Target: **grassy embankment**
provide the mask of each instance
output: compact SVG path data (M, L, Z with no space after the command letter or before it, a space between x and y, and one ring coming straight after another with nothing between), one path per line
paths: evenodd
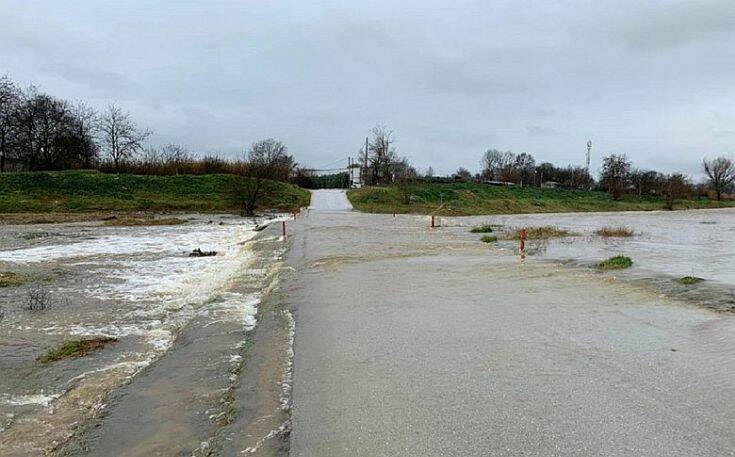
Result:
M533 187L499 187L482 184L468 183L453 183L449 184L435 183L423 183L404 186L378 187L369 187L350 190L347 195L354 207L362 212L429 214L460 216L467 215L530 213L653 210L664 210L664 202L663 198L651 196L641 197L626 195L619 201L614 201L608 193L595 191L548 189ZM716 201L702 198L700 199L676 200L675 209L718 208L735 206L735 201ZM412 203L406 202L408 197Z
M62 172L36 172L0 174L0 213L88 212L101 211L181 211L204 212L235 211L240 210L238 200L234 194L233 175L218 174L208 175L148 176L124 174L118 175L87 171L66 171ZM279 182L267 181L258 204L259 208L289 211L309 204L310 192L293 185Z

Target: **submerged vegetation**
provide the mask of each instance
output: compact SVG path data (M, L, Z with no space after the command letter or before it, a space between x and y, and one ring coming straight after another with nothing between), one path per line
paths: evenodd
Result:
M473 233L492 233L494 230L494 226L489 224L485 224L485 225L476 226L471 229L470 232Z
M117 339L108 337L99 337L88 339L66 341L63 345L50 351L45 355L37 359L43 363L47 363L65 359L75 358L84 356L90 353L101 349L108 344L118 341Z
M561 238L571 236L575 236L576 234L565 229L554 226L540 226L536 227L530 227L526 228L526 239L530 240L537 239ZM502 239L509 240L520 240L520 231L523 229L519 227L512 227L503 230Z
M185 224L186 220L174 217L168 218L153 218L131 217L115 217L106 220L103 225L110 226L155 226L178 225Z
M685 276L676 280L678 282L683 285L693 285L701 282L705 280L704 279L699 277L691 276Z
M19 286L24 284L29 280L26 276L18 274L13 272L6 271L4 272L0 272L0 287L14 287Z
M596 234L603 237L631 237L635 235L635 232L631 228L623 226L618 227L604 227L595 231L595 235Z
M434 214L449 216L496 214L572 212L652 210L661 210L666 206L663 197L652 195L622 195L617 201L608 192L552 188L509 186L496 186L480 183L463 182L451 183L425 182L412 182L386 187L365 187L348 191L348 197L355 208L363 212L386 213ZM735 206L735 201L718 201L705 198L694 198L676 201L675 209L715 208Z
M634 264L631 258L623 255L617 255L605 261L599 263L598 267L604 270L619 269L625 269L630 267Z
M236 211L241 209L241 203L233 194L234 183L238 176L225 174L161 176L123 174L117 175L88 171L66 171L62 172L28 172L0 174L0 213L29 212L148 211L174 210L183 211ZM294 185L277 181L261 180L262 189L257 202L257 208L288 211L308 205L310 198L309 192Z

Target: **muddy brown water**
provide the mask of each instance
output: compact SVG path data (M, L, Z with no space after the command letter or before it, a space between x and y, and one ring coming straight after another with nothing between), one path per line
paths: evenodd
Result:
M31 279L26 286L0 288L0 374L0 455L35 455L62 447L80 423L107 410L108 404L124 396L139 395L138 408L145 404L158 409L150 416L155 422L139 426L163 425L168 414L190 415L190 419L179 421L210 433L222 415L221 399L240 367L246 334L253 327L267 269L283 252L271 251L267 259L257 259L249 243L256 235L256 221L221 215L192 215L184 226L106 227L88 223L33 225L8 225L0 227L0 270L20 273ZM67 340L98 336L115 337L118 341L87 356L50 363L39 363L38 358ZM166 380L149 376L132 390L121 389L114 397L107 397L138 374L151 372L153 361L165 365ZM27 309L28 289L45 290L49 308L33 311ZM189 400L167 403L173 379L182 383L175 391L189 390ZM206 444L208 437L204 433L193 441L177 440L187 454ZM188 253L197 248L219 252L215 257L190 257ZM137 404L127 402L109 419L112 424L118 416L125 420L125 408ZM111 442L101 454L115 450L115 435L105 435ZM80 446L88 451L97 449L87 441ZM164 433L172 443L177 430ZM176 340L178 349L165 357Z

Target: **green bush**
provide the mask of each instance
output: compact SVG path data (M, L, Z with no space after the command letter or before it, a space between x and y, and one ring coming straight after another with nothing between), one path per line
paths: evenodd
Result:
M684 285L693 285L701 282L705 280L702 278L697 277L693 276L686 276L681 278L677 279L677 282Z
M623 255L617 255L609 259L598 264L601 269L625 269L630 267L634 264L631 258Z

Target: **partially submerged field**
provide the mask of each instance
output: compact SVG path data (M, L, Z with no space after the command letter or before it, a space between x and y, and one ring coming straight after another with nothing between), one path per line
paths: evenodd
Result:
M148 176L125 174L115 175L89 171L68 171L60 172L0 173L0 213L45 212L137 211L192 211L196 212L237 211L240 206L236 195L233 175L217 174L208 175ZM289 211L309 204L310 192L293 185L279 182L267 181L258 204L259 208Z
M348 197L355 208L363 212L453 215L457 216L468 215L528 213L588 212L601 211L644 211L665 209L663 198L652 196L642 197L627 195L620 201L613 200L610 194L604 192L530 187L502 187L471 183L418 183L402 186L380 187L367 187L348 191ZM674 209L692 209L734 207L735 201L716 201L703 198L677 201Z

